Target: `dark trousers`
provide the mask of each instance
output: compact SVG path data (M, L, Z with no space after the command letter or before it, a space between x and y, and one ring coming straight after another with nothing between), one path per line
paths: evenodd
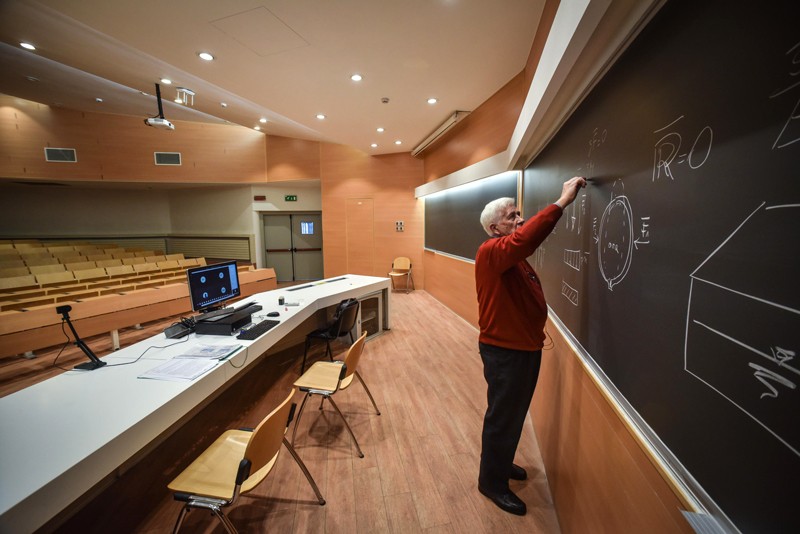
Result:
M488 491L500 493L507 491L511 468L522 430L538 378L541 361L541 351L520 351L479 343L479 348L484 367L484 374L488 387L487 394L488 406L484 419L479 480L480 486Z

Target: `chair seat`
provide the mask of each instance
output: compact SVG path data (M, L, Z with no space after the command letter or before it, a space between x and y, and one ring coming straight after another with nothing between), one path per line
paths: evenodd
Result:
M253 432L238 430L229 430L224 433L178 476L167 487L173 491L228 500L232 498L234 493L236 474L248 443ZM278 455L277 452L274 457L260 470L253 474L242 484L241 493L245 493L253 488L267 475L274 465Z
M337 389L342 368L342 362L316 362L293 384L302 391L314 390L314 391L334 393Z

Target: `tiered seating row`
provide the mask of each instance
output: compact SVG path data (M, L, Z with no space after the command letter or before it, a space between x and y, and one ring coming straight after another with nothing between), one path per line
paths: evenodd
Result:
M62 302L72 305L71 318L81 336L85 337L109 332L115 349L119 347L118 329L192 311L185 272L187 268L207 264L204 258L185 259L182 254L167 255L160 251L125 248L107 244L67 243L51 243L35 240L0 240L0 356L19 354L63 343L64 339L60 315L54 311ZM273 269L255 269L247 264L238 266L242 297L276 288L276 277Z
M0 311L17 310L27 311L36 307L57 304L62 302L77 301L91 297L112 294L122 294L127 292L179 282L185 282L185 269L192 267L207 264L204 258L183 259L159 261L155 263L139 262L124 264L116 264L105 267L97 266L96 262L84 262L79 265L72 265L78 269L0 278Z

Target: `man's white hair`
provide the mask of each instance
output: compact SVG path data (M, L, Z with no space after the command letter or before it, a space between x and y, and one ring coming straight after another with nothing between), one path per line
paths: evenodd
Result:
M515 199L508 197L502 197L488 203L483 210L480 217L480 223L489 236L493 236L494 235L490 228L491 224L497 224L504 215L506 209L516 204Z

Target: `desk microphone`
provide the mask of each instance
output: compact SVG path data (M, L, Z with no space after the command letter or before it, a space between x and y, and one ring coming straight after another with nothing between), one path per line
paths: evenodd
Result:
M80 348L89 359L91 361L77 365L74 369L85 370L94 370L106 365L107 362L100 360L78 335L69 317L69 313L73 308L69 305L64 305L56 307L56 312L62 314L62 320L66 322L72 332L75 340L74 344Z

